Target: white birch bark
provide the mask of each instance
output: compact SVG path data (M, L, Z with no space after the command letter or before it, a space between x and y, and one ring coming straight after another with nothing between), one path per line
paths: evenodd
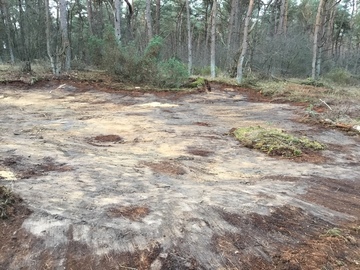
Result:
M146 5L145 16L147 28L148 40L150 41L152 39L153 35L152 27L151 10L151 0L146 0Z
M211 18L211 39L210 58L210 62L211 76L213 79L216 75L216 52L215 48L216 38L216 18L217 6L217 2L218 1L214 0L213 3Z
M121 42L121 11L122 5L121 0L115 0L114 3L114 21L115 37L118 44L122 43Z
M71 51L69 39L68 34L67 10L67 5L66 0L59 0L60 23L60 27L62 42L62 66L65 71L69 71L70 70L71 58Z
M50 60L51 67L52 69L52 73L57 76L60 74L60 68L57 61L57 55L52 53L51 43L50 30L51 21L49 7L49 0L45 0L45 5L46 25L46 39L47 53Z
M325 2L324 0L320 0L318 8L316 17L314 33L313 48L312 70L312 79L315 80L317 79L319 72L319 67L318 63L319 59L319 52L318 41L319 33L321 25L322 14Z
M187 23L188 41L188 70L190 76L192 73L192 39L191 28L190 13L189 0L186 0L186 5L187 19Z
M245 20L244 27L243 39L242 44L242 48L240 56L238 61L237 70L237 78L236 76L237 82L240 84L242 82L243 78L243 71L244 61L248 45L249 21L250 22L252 12L254 4L254 0L250 0L247 13Z

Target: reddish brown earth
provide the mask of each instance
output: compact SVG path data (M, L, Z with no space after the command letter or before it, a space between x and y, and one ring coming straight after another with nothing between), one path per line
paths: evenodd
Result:
M360 269L360 154L359 137L312 123L298 122L304 116L302 104L276 104L252 90L213 84L211 92L180 93L168 91L149 93L139 90L129 91L112 89L100 82L87 83L64 81L48 81L32 86L20 84L0 86L0 185L11 188L17 194L0 207L7 210L8 219L0 219L0 269ZM326 144L328 148L320 153L309 152L297 159L267 157L262 153L242 147L230 134L232 128L249 125L269 125L297 135L305 135ZM7 199L8 193L0 188L0 199Z

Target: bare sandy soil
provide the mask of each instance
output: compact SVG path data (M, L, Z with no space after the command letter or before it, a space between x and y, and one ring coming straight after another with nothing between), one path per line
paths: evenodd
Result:
M0 184L12 188L24 201L31 213L19 207L17 218L0 221L0 269L300 269L360 269L360 152L359 137L351 137L339 131L299 123L303 108L285 104L274 104L267 102L251 102L241 90L214 84L211 92L182 95L174 93L109 92L99 91L90 85L50 83L29 87L0 86ZM327 145L327 149L317 156L306 156L298 160L271 158L262 153L242 147L228 132L233 128L249 125L269 125L297 135L306 135Z

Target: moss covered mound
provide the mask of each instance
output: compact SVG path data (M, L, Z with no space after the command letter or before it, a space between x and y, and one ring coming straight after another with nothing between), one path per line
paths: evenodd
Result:
M258 126L254 127L244 127L235 129L233 132L234 135L245 147L257 149L261 151L266 153L271 156L297 157L302 155L303 151L308 150L323 150L325 146L320 143L315 141L312 141L305 137L296 137L292 135L286 133L279 129L265 128Z
M20 199L11 192L10 189L6 188L7 187L0 186L0 219L4 219L7 218L12 215L13 211L13 206L16 202L20 200Z

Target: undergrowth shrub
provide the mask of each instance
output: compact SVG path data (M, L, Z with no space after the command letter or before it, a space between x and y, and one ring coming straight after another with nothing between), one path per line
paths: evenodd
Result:
M90 62L97 66L101 65L103 56L103 49L105 45L104 40L95 36L89 36L88 41L87 39L86 49L88 56Z
M211 74L211 68L210 66L207 66L203 67L194 67L193 75L194 73L194 75L205 76L210 76ZM217 74L221 73L221 71L217 66L215 69L215 73Z
M348 71L346 69L338 68L331 71L325 75L325 78L332 81L334 83L341 85L348 85L355 84L356 82L355 78L353 78L352 74Z
M164 61L160 61L160 53L163 43L163 39L160 37L154 37L149 43L143 52L139 51L132 43L127 46L118 46L114 39L108 41L105 50L105 54L103 66L111 74L117 79L121 81L128 82L145 84L160 87L178 87L188 78L188 74L185 65L179 61L173 58Z
M0 186L0 219L4 219L8 218L11 214L11 209L12 205L16 202L16 198L10 190L11 189L5 188L7 187Z
M181 62L174 58L159 63L158 67L159 71L159 78L158 82L160 87L163 87L178 88L189 76L187 68L185 64Z

